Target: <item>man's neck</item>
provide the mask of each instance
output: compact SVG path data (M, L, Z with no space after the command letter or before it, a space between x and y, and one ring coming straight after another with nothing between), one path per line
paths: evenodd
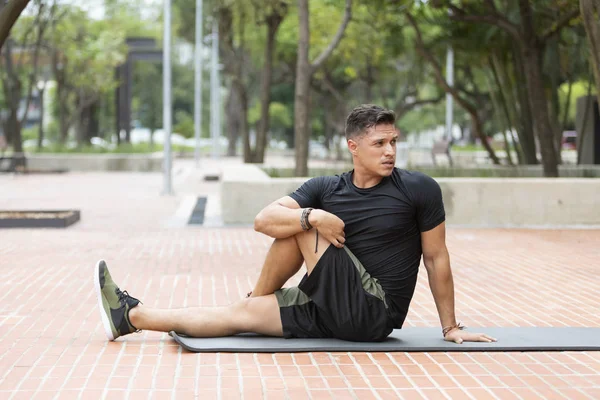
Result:
M368 173L360 168L355 166L354 171L352 175L352 181L355 186L362 189L367 189L375 186L380 183L383 178L379 175L375 175Z

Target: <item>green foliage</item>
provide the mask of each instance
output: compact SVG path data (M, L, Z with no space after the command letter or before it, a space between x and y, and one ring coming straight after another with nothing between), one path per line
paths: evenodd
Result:
M445 106L441 103L440 105L434 106L423 107L420 109L407 113L399 119L397 124L400 131L405 133L416 132L435 128L437 126L443 123L443 118Z
M38 138L38 136L39 129L38 125L35 125L30 127L22 129L21 133L23 142L24 141L36 139Z
M194 123L193 116L188 113L180 110L176 112L175 118L178 122L174 127L174 132L182 135L187 138L191 138L194 137Z
M271 121L271 125L273 129L288 129L293 127L293 111L289 107L282 103L278 102L272 102L269 109Z
M57 142L60 134L58 122L55 120L50 120L44 130L44 134L45 138L46 139L52 142Z
M89 106L101 104L102 98L110 98L118 84L115 78L115 68L125 62L127 24L115 24L109 19L100 20L92 19L81 9L76 6L59 5L46 38L48 52L47 57L48 61L47 70L53 74L50 79L55 81L55 86L50 88L49 98L54 100L48 106L54 118L65 123L59 127L63 130L57 136L62 140L68 140L67 135L70 129L79 126L78 121L82 114ZM104 120L108 115L104 110L100 114L100 127L106 130L107 124ZM78 141L84 141L88 136L88 132L77 132ZM111 131L115 125L111 123Z
M284 104L279 102L272 102L269 107L270 121L271 128L276 130L283 129L287 129L293 127L293 110ZM257 102L249 109L248 120L249 124L253 125L258 123L260 119L261 107L261 103Z
M569 105L569 108L567 112L567 123L564 129L575 130L576 107L578 97L587 96L589 83L588 81L577 81L572 84L570 100L568 101ZM567 104L568 87L568 83L563 83L559 89L560 104L562 105L561 109L563 112L560 117L563 118L564 114L564 108ZM590 94L593 96L597 94L597 90L592 83Z
M84 146L79 148L62 146L58 144L54 144L40 149L35 148L29 149L33 153L62 153L73 154L77 153L92 154L138 154L160 152L164 149L162 145L156 144L152 146L148 143L131 144L123 143L113 149L108 149L96 146ZM181 151L193 151L193 147L177 145L171 145L172 151L178 152Z
M401 113L398 124L403 133L424 131L444 124L445 102L412 107L415 101L439 98L444 93L433 75L433 69L415 49L415 33L402 14L409 8L420 26L427 49L445 72L446 49L451 45L455 53L455 85L462 96L476 105L484 123L485 134L492 135L507 125L504 111L497 106L499 95L506 95L514 125L519 125L520 103L517 89L524 84L514 57L515 39L493 24L477 22L459 22L449 17L448 3L468 9L472 15L485 13L490 2L447 0L426 1L354 0L351 20L339 45L326 62L314 75L311 82L311 126L313 137L324 136L326 120L331 131L332 121L340 125L350 109L360 103L371 102L382 104ZM124 60L126 36L147 36L156 38L159 47L162 40L162 2L149 4L143 0L106 0L106 16L100 20L92 20L74 4L59 6L57 19L46 40L48 47L58 49L67 80L69 112L77 113L77 95L104 99L101 125L111 134L115 123L105 121L112 117L115 85L114 67ZM264 20L275 0L204 0L204 36L211 32L211 22L220 7L232 6L232 39L238 58L243 55L243 78L248 94L248 124L254 129L260 117L260 79L264 61L266 29ZM558 93L559 119L561 123L565 112L568 82L574 82L568 107L566 128L573 128L577 97L587 94L587 85L590 75L586 57L589 51L585 35L579 20L575 19L545 46L543 77L548 93ZM269 136L293 143L294 105L294 83L298 42L298 14L296 1L287 0L287 13L276 36ZM139 120L143 128L158 129L162 127L162 64L137 62L133 71L133 120ZM173 65L173 130L187 137L194 136L194 69L192 64L179 65L175 57ZM343 17L345 0L310 0L310 61L314 60L329 44ZM193 44L195 37L195 0L173 0L175 43ZM548 0L532 2L537 33L556 26L556 17L572 7L573 2ZM208 136L210 116L208 58L204 58L203 111L203 136ZM522 22L516 2L494 2L503 16L514 25ZM222 85L229 91L231 83L228 60L221 40ZM470 118L455 101L454 122L464 127L470 126ZM23 16L14 30L14 37L21 40L32 17ZM492 77L490 64L494 56L504 75L500 86ZM59 137L57 122L52 120L46 130L47 139L54 140ZM115 151L148 151L141 146L130 146ZM25 139L37 138L37 130L31 129L24 132ZM25 79L32 68L25 62L20 71ZM58 117L58 103L50 105L53 116ZM142 8L150 18L142 20ZM90 152L105 151L100 149L85 149ZM50 97L56 99L52 87ZM0 92L0 108L4 97Z
M66 17L58 21L52 33L52 45L63 54L63 67L69 80L70 85L83 92L97 92L104 93L115 89L114 68L125 61L125 31L117 26L112 26L109 21L99 21L89 20L81 10L73 9L67 13Z

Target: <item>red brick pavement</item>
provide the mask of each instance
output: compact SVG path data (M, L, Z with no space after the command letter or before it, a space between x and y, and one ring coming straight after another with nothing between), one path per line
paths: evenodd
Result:
M165 227L182 200L187 180L179 183L180 194L170 197L160 196L161 182L159 174L69 174L57 176L0 176L0 209L81 208L83 221L65 230L0 230L0 399L72 398L175 399L282 399L358 399L473 398L477 399L600 398L600 352L496 353L336 353L264 354L192 354L183 352L164 334L146 331L107 343L99 317L92 282L93 267L98 258L105 258L121 287L151 306L170 307L222 305L244 296L256 278L271 240L246 228ZM577 326L600 327L600 247L600 230L485 230L448 228L448 241L455 278L458 318L468 326ZM425 271L421 272L416 294L407 321L407 326L439 326ZM199 190L214 191L214 187L198 185Z

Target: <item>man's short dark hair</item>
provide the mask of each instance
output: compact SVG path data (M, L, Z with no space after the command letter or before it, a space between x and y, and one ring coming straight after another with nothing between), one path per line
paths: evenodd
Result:
M387 124L394 125L396 118L395 113L380 106L369 104L363 104L353 109L346 119L345 133L346 139L350 139L355 138L365 133L367 129L382 124Z

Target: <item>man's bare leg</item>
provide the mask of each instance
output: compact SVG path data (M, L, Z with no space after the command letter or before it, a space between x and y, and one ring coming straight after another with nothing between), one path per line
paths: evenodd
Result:
M320 258L331 244L329 241L317 233L316 229L312 229L312 230L299 233L295 236L298 247L304 259L308 274L310 275Z
M268 252L259 277L254 289L251 294L251 297L257 297L272 294L279 289L293 276L297 273L302 266L304 259L295 236L283 239L275 239L271 247Z
M271 295L254 298L248 298L223 307L199 307L175 309L157 309L141 306L136 307L130 310L129 317L132 324L138 329L166 332L173 331L195 337L219 337L232 335L245 332L252 332L272 336L282 336L283 332L278 304L275 295Z
M283 332L278 302L274 294L264 296L244 299L224 307L203 307L176 309L156 309L140 305L132 307L129 311L129 321L136 329L160 331L165 332L174 331L196 337L215 337L228 336L244 332L251 332L274 336L282 336ZM317 262L331 243L319 236L317 253L315 251L316 237L315 230L295 235L296 246L303 252L308 274L312 272ZM106 272L103 279L103 285L107 286L110 275ZM111 290L105 294L110 295Z

